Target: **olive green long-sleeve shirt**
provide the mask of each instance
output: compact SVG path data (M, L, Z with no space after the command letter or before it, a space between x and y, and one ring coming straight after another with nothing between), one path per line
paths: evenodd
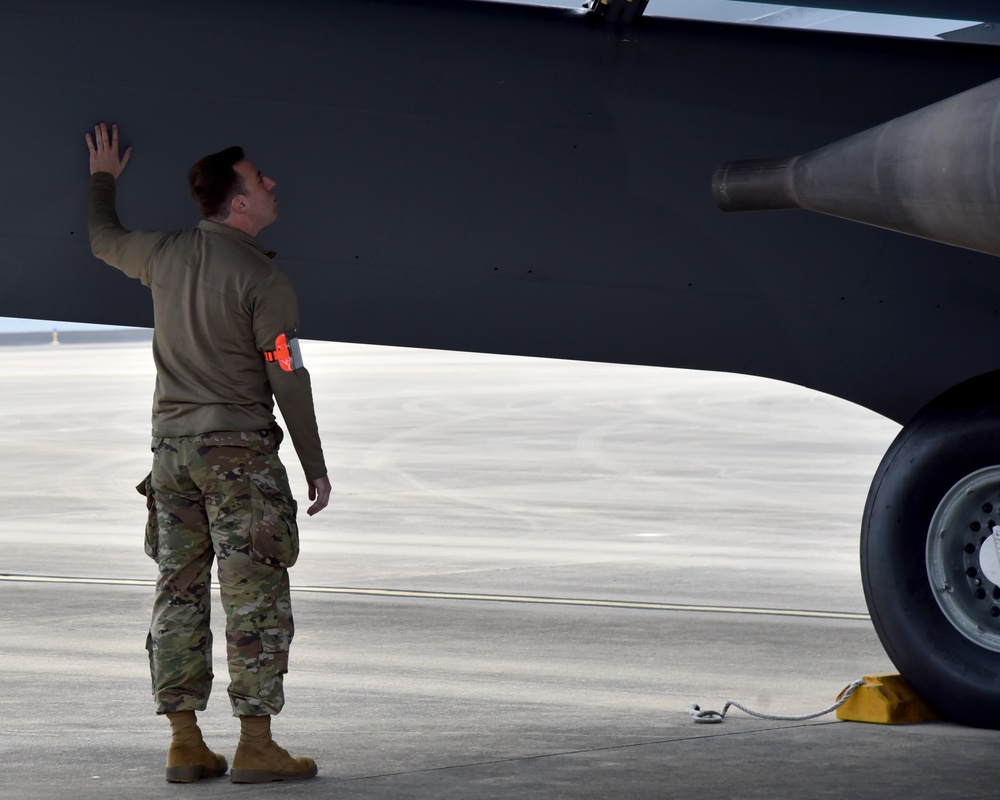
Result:
M265 429L275 425L274 400L278 405L307 479L313 480L327 475L316 421L309 375L303 366L287 372L277 360L267 362L263 353L275 351L277 338L285 333L290 339L298 328L297 302L291 283L252 236L225 225L203 219L196 229L169 232L131 232L122 227L115 208L115 178L108 173L96 173L91 179L89 229L93 254L152 290L155 322L153 344L156 378L152 417L152 436L181 436L217 431L248 431Z

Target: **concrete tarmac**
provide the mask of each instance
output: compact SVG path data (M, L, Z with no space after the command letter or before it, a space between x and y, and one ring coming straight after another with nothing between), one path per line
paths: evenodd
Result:
M719 709L730 697L764 713L803 714L826 708L854 678L893 670L867 619L858 570L858 530L868 482L898 426L848 403L787 385L742 376L305 342L335 494L331 508L302 522L302 555L292 574L296 626L284 712L273 721L276 737L290 752L315 756L321 775L305 784L239 786L222 779L183 787L162 779L169 726L152 712L144 643L155 565L142 554L143 502L133 487L149 469L149 410L153 379L148 340L5 345L0 337L2 462L0 498L0 798L189 798L289 796L312 798L612 798L993 797L1000 773L995 754L1000 734L940 722L891 727L839 721L831 714L806 722L761 721L732 708L722 725L695 725L687 704ZM200 720L210 745L231 758L239 731L227 704L221 609L215 604L216 692ZM301 501L305 484L289 442L282 453Z

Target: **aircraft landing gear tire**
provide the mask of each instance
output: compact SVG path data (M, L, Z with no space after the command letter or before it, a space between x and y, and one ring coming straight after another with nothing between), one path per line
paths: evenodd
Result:
M912 688L945 719L977 727L1000 728L1000 536L993 536L994 525L1000 529L1000 375L999 371L967 381L935 399L904 427L885 455L870 489L862 523L861 558L863 588L875 629L889 657Z

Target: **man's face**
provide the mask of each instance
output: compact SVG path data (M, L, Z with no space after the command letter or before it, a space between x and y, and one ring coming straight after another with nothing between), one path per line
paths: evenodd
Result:
M242 198L245 203L245 211L254 228L258 231L273 222L277 219L277 200L274 194L275 182L268 177L264 176L256 166L247 160L243 160L234 165L235 172L242 178L246 191Z

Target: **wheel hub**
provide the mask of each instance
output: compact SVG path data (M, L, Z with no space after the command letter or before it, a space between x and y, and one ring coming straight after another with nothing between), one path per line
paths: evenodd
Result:
M984 648L1000 652L1000 466L992 466L974 472L957 482L944 496L932 517L928 531L926 559L928 577L937 603L952 626L964 636Z
M992 535L985 540L981 546L979 553L980 570L993 584L1000 585L1000 526L993 526Z

